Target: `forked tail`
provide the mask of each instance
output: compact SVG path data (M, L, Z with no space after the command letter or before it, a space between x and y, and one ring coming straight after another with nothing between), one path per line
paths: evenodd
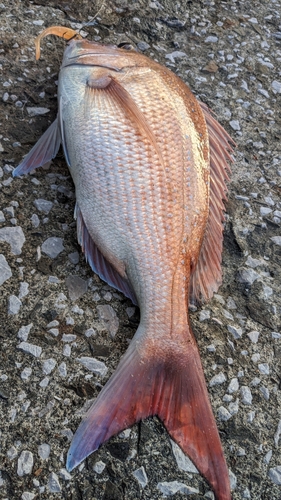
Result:
M157 415L163 422L170 435L190 458L214 490L217 500L231 500L228 472L218 432L209 400L199 354L195 341L185 342L185 348L181 350L177 349L176 355L170 350L163 354L163 345L158 348L161 352L157 351L151 354L151 349L147 350L145 346L134 339L122 359L116 371L101 392L79 427L73 439L67 458L67 469L71 470L112 436L129 427L135 423L149 416Z

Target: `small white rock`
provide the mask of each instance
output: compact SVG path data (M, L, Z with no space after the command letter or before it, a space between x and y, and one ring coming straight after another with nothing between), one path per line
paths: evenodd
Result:
M90 357L82 357L80 358L76 358L76 360L89 370L94 373L101 376L101 377L105 376L108 370L108 369L104 363L94 358Z
M199 490L186 485L183 483L177 481L174 481L170 482L159 482L157 485L157 489L165 496L171 496L178 492L179 492L186 495L199 493Z
M48 322L47 329L59 326L59 322L56 320L51 321L49 324Z
M68 343L73 342L76 340L77 336L74 334L63 334L62 339L63 342Z
M252 423L255 417L255 411L252 411L248 413L247 417L247 421L250 423Z
M259 259L255 259L253 258L249 255L245 263L248 266L252 268L255 268L263 264L263 261Z
M209 386L212 387L214 386L223 384L226 380L226 377L223 372L221 372L212 377L212 378L209 383Z
M241 327L236 327L231 325L227 325L227 328L229 332L233 335L234 339L240 339L242 336L243 332Z
M238 391L239 387L239 383L237 378L233 378L230 383L228 387L227 391L231 394Z
M240 390L241 398L242 403L246 405L251 405L252 403L252 396L250 388L247 386L242 386Z
M20 340L25 341L28 339L28 336L33 325L33 323L28 324L30 325L23 326L20 328L17 335Z
M41 355L42 351L42 347L39 346L34 344L30 344L27 342L21 342L17 347L23 351L29 354L31 354L37 358L39 358Z
M87 337L96 336L96 331L92 328L90 328L85 331L85 336Z
M0 286L7 280L12 276L12 271L4 255L2 254L0 254Z
M10 460L13 460L18 454L18 450L14 447L16 446L13 446L7 451L7 455Z
M40 387L44 388L48 386L50 378L49 380L49 377L45 377L39 384Z
M17 474L21 477L30 474L32 471L33 466L34 462L33 454L29 451L27 450L23 450L20 455L18 461L17 470Z
M270 397L269 389L266 387L265 386L261 386L260 388L260 392L266 401L268 401Z
M251 499L251 495L250 490L246 487L243 492L242 494L243 498L247 499Z
M280 246L281 246L281 236L276 236L269 238L276 244Z
M52 472L49 477L48 484L48 488L51 493L60 493L61 491L61 486L59 482L59 479L56 473Z
M217 415L219 420L221 421L225 421L229 420L232 416L228 410L225 407L221 406L220 406L217 411Z
M19 299L23 298L28 295L29 292L28 287L29 289L29 284L26 282L21 282L20 284Z
M84 310L77 305L74 305L71 310L71 311L75 313L75 314L82 315L84 314Z
M62 479L67 480L71 480L72 478L71 474L64 468L62 468L61 470L60 468L59 474L61 478L62 476Z
M36 495L34 493L30 492L23 492L21 498L21 500L32 500L34 499Z
M232 401L233 400L233 396L229 394L225 394L223 397L223 401L228 403Z
M45 443L44 443L38 446L38 454L42 460L45 460L49 458L51 448L49 444Z
M241 130L239 121L237 120L231 120L229 123L232 129L236 131L240 131Z
M241 269L239 272L238 277L239 281L246 284L247 285L252 285L260 276L258 273L251 268L249 269Z
M42 352L42 348L39 346L25 342L21 342L17 347L19 349L23 350L23 351L32 355L36 357L40 357Z
M202 322L208 319L210 319L210 310L206 310L208 309L204 310L201 310L199 316L199 321Z
M57 337L59 334L59 329L55 328L51 328L47 331L50 333L54 336Z
M268 363L260 363L262 364L258 364L258 368L261 374L268 375L269 375L270 371Z
M175 61L175 59L186 57L187 57L187 54L181 51L175 51L171 53L165 55L165 58L170 60L173 64Z
M67 363L63 362L58 366L59 373L61 377L66 377L67 375L67 369L66 364Z
M274 441L276 448L278 448L279 440L281 432L281 420L279 420L279 421L276 432L274 436Z
M217 43L218 41L218 37L216 36L211 36L211 35L207 37L204 41L206 43Z
M271 85L272 87L272 89L275 94L277 93L281 93L281 82L280 82L276 80L274 80Z
M247 335L250 339L252 342L252 343L256 344L258 341L259 336L259 332L257 331L252 331L247 334Z
M98 461L98 463L97 461L93 467L93 469L97 474L101 474L105 468L106 466L106 464L102 461Z
M133 475L136 479L142 488L145 488L148 482L148 478L147 477L146 472L143 466L133 471Z
M229 469L230 488L232 492L233 491L236 489L237 485L237 478L233 472Z
M32 225L34 228L38 228L40 224L40 220L37 214L33 214L30 219L32 223Z
M43 115L49 112L50 110L50 109L42 107L26 107L27 112L29 116Z
M180 447L171 439L170 440L172 446L172 450L178 466L180 470L186 471L186 472L198 474L199 473L197 469L193 463L189 458L188 456L184 454Z
M265 207L261 206L260 208L260 212L261 216L265 216L270 214L272 211L273 210L268 207Z
M281 485L281 466L275 466L277 467L271 468L269 469L268 476L274 484L279 485Z
M251 360L255 363L260 360L260 354L258 353L256 353L252 355Z
M272 457L272 452L273 454L272 450L269 450L266 454L263 461L268 465Z
M71 356L71 346L69 344L65 344L63 348L63 354L64 356L69 357Z
M19 313L20 308L22 304L21 300L17 297L15 295L11 295L8 300L8 314L11 315L15 315Z
M48 214L52 208L53 206L53 202L43 199L36 199L35 201L34 199L34 204L38 210L44 213L44 214Z
M43 242L42 247L42 252L44 253L51 258L54 259L64 250L63 241L63 239L58 237L51 237L49 238Z
M0 229L0 241L3 241L9 243L11 247L11 253L15 255L20 255L21 253L22 247L25 241L25 237L22 229L19 225L15 227L4 227Z
M236 399L236 401L230 403L228 407L229 412L232 416L238 413L239 409L239 399Z
M47 359L43 362L42 370L45 375L49 375L52 372L55 367L57 363L56 363L55 359L51 358Z
M27 380L29 379L32 373L32 369L29 367L25 367L21 373L21 379L26 381Z

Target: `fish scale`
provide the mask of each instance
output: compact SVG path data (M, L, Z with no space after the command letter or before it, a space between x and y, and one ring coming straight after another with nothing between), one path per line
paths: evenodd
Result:
M102 144L101 138L106 141L108 136L112 135L112 126L109 109L101 103L99 107L95 105L94 109L102 110L105 123L105 127L97 131L93 124L83 135L84 145L81 150L85 152L87 147L86 157L77 159L77 164L84 164L87 171L87 162L94 165L92 182L87 177L88 188L91 192L94 188L99 192L100 200L98 206L105 212L115 210L114 223L121 232L126 232L128 228L124 222L123 211L127 212L128 206L128 200L135 208L132 212L132 219L131 230L138 230L142 235L142 239L151 232L150 226L153 232L153 253L162 252L163 238L165 234L163 219L167 216L159 218L159 207L162 203L163 197L163 191L157 170L147 171L153 167L147 167L147 158L144 152L137 155L132 150L130 144L136 144L136 137L127 137L126 130L119 125L120 146L123 152L123 160L125 167L121 164L117 169L116 164L108 154L107 149L99 151ZM107 156L107 165L99 165L96 161L96 156L101 157ZM147 184L143 194L147 193L147 199L142 201L139 196L143 183ZM120 191L121 184L126 185L130 184L129 192ZM120 153L114 143L114 157ZM83 185L83 197L88 198L87 191ZM129 147L130 156L126 154L127 143ZM142 157L142 162L137 162L136 156ZM76 122L81 123L76 114ZM122 117L117 117L120 125ZM84 175L80 166L80 176ZM158 251L154 246L158 242ZM79 204L79 191L77 197ZM92 207L84 210L90 211ZM151 194L155 191L155 197ZM115 167L112 169L112 162ZM135 148L138 152L140 148ZM123 168L123 172L119 171Z
M178 186L176 203L170 198L176 194L166 189L163 179L161 163L155 161L155 154L147 140L132 131L132 127L120 109L99 90L91 91L86 102L87 109L85 113L73 108L73 104L64 107L65 119L73 123L75 111L75 120L82 133L78 140L71 135L69 141L68 153L75 166L79 165L78 179L75 181L77 202L82 212L87 227L93 238L99 232L98 238L102 239L101 246L107 248L121 260L127 261L128 275L138 297L142 310L143 321L147 328L145 335L149 335L149 329L155 337L155 329L160 329L159 335L163 337L163 323L170 326L172 313L171 288L186 289L186 269L181 269L181 277L173 283L174 263L179 254L179 247L183 245L185 212L181 209L184 205L186 173L182 166L182 154L176 153L176 160L169 158L169 171L166 175L170 184ZM128 238L126 220L128 203L132 203L131 220L131 232L132 240ZM73 103L73 96L77 92L73 83L72 94L62 88L60 92L64 100ZM136 264L132 273L128 259L124 254L124 238L120 235L126 235L127 252ZM165 123L165 128L170 129L170 113L164 112L165 122L160 121L159 136L163 130L161 123ZM136 93L131 86L131 94L136 101L145 101L135 84ZM143 182L145 186L146 200L141 200L140 191ZM118 125L118 148L116 139L112 142L116 122ZM69 81L75 81L70 68L67 68ZM125 192L120 186L130 184L130 190ZM167 232L167 219L169 215L173 216ZM122 163L115 158L120 158L120 150L122 150ZM80 178L88 181L80 185ZM185 315L185 308L181 308L181 314ZM103 159L99 162L95 161L97 157ZM78 92L82 86L79 81ZM144 243L146 252L142 252ZM167 284L163 287L163 278ZM176 319L179 323L179 312ZM150 117L148 107L146 113ZM171 328L167 327L169 335ZM164 246L168 251L164 252Z
M188 315L188 303L210 298L221 282L222 226L228 164L231 139L213 117L205 104L198 102L184 83L170 71L140 54L73 38L66 49L59 78L58 96L59 104L58 117L13 173L16 177L44 164L55 157L61 140L76 190L76 208L78 240L92 269L103 279L139 304L141 317L139 326L116 370L97 397L75 434L67 457L67 469L71 470L114 435L144 418L155 415L161 419L170 435L188 455L213 488L217 500L231 500L228 473L217 428L209 400L199 353ZM51 33L70 39L76 33L64 27L49 27L36 40L36 54L40 53L39 44L41 38Z

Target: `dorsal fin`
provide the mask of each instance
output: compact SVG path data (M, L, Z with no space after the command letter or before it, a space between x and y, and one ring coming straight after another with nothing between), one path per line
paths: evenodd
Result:
M227 187L226 182L228 179L227 170L230 170L227 160L233 161L230 154L235 143L224 129L215 119L206 105L200 102L199 103L204 114L208 130L209 138L210 160L210 196L209 215L203 241L200 252L197 264L190 278L190 303L196 303L210 299L217 290L222 281L221 260L223 237L224 205L223 200L226 200Z

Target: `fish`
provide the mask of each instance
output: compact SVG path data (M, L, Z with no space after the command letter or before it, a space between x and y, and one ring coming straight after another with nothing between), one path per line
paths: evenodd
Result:
M162 421L170 436L189 457L214 491L217 500L231 500L229 475L217 427L209 399L199 351L189 318L189 305L207 301L214 295L222 281L221 261L225 204L230 167L235 143L215 118L206 104L197 100L187 85L169 69L127 46L121 48L82 39L75 31L68 28L51 26L36 39L36 57L40 57L40 40L49 34L56 34L68 40L59 74L57 117L14 172L14 176L20 176L48 163L55 157L61 144L75 186L76 202L77 237L91 269L103 280L120 291L140 308L140 324L116 370L101 391L75 433L67 457L67 469L71 471L88 456L117 433L150 416L156 416Z

